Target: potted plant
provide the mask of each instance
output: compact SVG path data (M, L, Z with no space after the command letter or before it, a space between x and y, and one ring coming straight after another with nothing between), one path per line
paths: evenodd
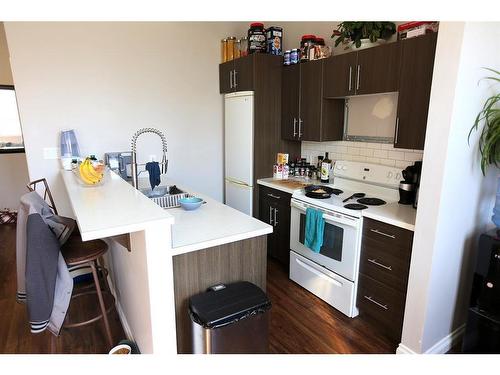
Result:
M396 32L396 25L392 22L383 21L385 22L371 21L367 22L349 21L344 21L339 24L336 30L333 31L332 38L336 37L335 46L336 48L340 43L349 44L345 49L354 47L358 49L368 48L377 45L380 39L386 40Z
M470 143L470 137L473 131L479 131L480 125L483 125L478 143L480 156L480 164L483 175L485 175L487 167L491 165L499 167L500 159L500 92L497 93L487 98L481 110L476 117L473 125L470 130L468 137L469 145ZM492 220L497 227L500 228L500 176L497 186L497 193L495 205L493 212ZM500 82L500 72L489 68L484 68L493 74L483 79L493 81L494 85Z

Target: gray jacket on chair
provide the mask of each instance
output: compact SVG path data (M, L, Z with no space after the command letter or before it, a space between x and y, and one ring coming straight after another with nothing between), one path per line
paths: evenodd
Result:
M18 212L18 218L16 238L17 283L17 299L21 302L27 301L29 318L33 334L41 332L47 328L54 334L58 335L64 321L71 297L73 286L73 282L59 247L67 240L75 225L74 220L55 215L45 201L34 191L21 196L21 202Z

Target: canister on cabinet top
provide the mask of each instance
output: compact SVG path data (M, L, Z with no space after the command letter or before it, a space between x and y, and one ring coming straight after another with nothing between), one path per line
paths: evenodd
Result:
M299 56L300 54L298 49L292 49L290 55L290 65L299 63Z
M266 40L267 46L266 53L274 55L282 55L282 45L283 31L281 27L271 26L266 31Z
M250 29L248 31L248 50L249 54L256 53L266 53L266 34L264 28L264 24L256 22L250 25Z
M291 52L292 51L289 50L285 51L284 56L284 65L290 65L290 56Z

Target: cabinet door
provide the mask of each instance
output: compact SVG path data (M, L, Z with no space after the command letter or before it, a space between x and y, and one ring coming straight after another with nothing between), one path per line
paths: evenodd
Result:
M394 92L398 90L399 67L400 54L399 43L395 42L380 46L369 48L358 52L358 58L356 68L356 76L355 87L357 95L390 92Z
M233 83L234 91L249 91L253 90L253 81L254 77L253 72L253 55L234 59L234 66Z
M273 226L274 222L274 205L276 205L269 200L263 192L261 187L260 191L259 208L259 219L264 222L268 224ZM276 232L273 227L273 232L267 235L267 243L268 255L276 259Z
M297 65L285 66L282 70L282 89L281 93L282 95L281 118L281 137L285 140L298 140L298 125L299 111L300 89L300 64L295 64Z
M274 214L275 212L274 220L275 242L276 257L281 263L287 267L289 267L290 248L290 216L291 212L289 199L287 202L279 202L285 204L279 204L274 207Z
M233 86L233 80L232 76L234 69L234 61L229 61L219 65L219 79L220 93L222 94L229 93L234 91Z
M352 52L343 54L330 57L332 58L325 59L324 66L324 97L328 98L349 96L355 94L355 83L357 56L357 52Z
M394 147L398 148L413 149L423 149L424 145L433 69L437 37L436 33L423 36L411 38L400 42L401 48L401 67L399 83L398 110L394 141Z
M321 121L322 91L323 61L319 60L306 63L300 65L300 117L298 129L298 134L299 140L310 141L321 141Z

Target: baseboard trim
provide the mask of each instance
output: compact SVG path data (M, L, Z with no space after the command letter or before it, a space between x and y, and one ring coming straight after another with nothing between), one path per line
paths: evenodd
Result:
M443 338L436 343L430 348L423 353L425 354L445 354L460 340L463 335L465 331L465 324L462 324L448 335ZM413 350L401 343L400 343L396 351L396 354L420 354Z
M108 278L108 284L110 288L111 292L115 298L115 306L125 334L128 340L130 341L134 341L132 331L129 325L119 300L117 296L116 290L113 283L111 279L108 274L107 280Z

